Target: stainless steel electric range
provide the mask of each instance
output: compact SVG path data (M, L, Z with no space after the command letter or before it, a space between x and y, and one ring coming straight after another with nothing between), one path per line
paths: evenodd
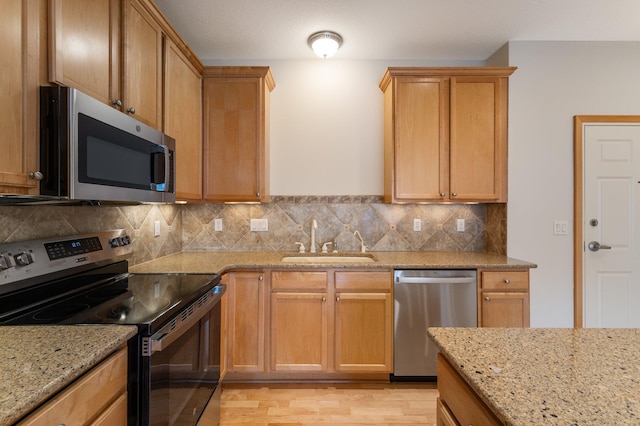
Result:
M128 272L128 259L132 254L132 240L123 229L82 235L0 244L0 325L71 324L137 325L139 333L129 341L128 425L195 425L206 404L219 404L221 298L226 286L219 284L221 278L214 274L132 274Z

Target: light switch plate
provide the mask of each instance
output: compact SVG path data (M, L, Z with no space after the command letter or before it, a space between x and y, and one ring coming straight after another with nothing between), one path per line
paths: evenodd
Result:
M160 221L154 221L154 237L156 237L160 236L161 230L160 225Z
M465 219L459 218L456 220L457 231L460 232L464 232L465 230Z
M422 228L422 222L420 218L414 218L413 226L413 230L416 232L420 232Z
M568 235L568 221L564 220L555 220L553 224L553 234L556 235Z

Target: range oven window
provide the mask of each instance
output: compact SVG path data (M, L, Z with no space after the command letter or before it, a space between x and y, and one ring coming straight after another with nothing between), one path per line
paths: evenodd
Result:
M210 312L185 331L175 340L161 350L153 353L150 358L150 383L151 387L149 413L150 425L194 425L202 413L218 384L220 373L220 303L216 303Z

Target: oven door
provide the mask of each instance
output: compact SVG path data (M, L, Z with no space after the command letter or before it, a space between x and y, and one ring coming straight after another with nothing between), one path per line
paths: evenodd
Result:
M221 308L220 301L221 293L217 293L204 303L196 302L176 317L151 337L150 342L151 355L148 359L148 373L149 395L148 404L142 403L143 410L141 424L146 425L195 425L208 403L218 405L219 401L210 401L215 392L215 397L219 398L221 392L216 392L220 376L220 340Z

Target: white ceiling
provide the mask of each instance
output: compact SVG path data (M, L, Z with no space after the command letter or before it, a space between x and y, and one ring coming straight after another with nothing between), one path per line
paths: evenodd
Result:
M314 57L306 42L309 35L319 30L332 30L342 35L345 42L335 58L362 60L431 60L435 61L484 60L508 41L520 40L589 41L640 41L640 0L154 0L201 60L294 59L306 59Z

